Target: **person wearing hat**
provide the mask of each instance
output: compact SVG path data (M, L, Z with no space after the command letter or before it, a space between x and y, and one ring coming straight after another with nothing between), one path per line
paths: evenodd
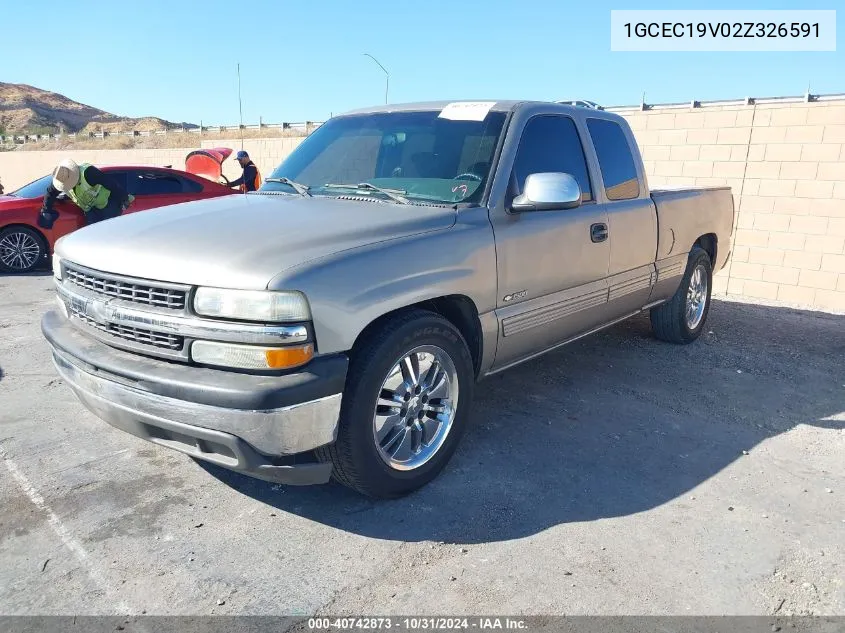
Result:
M229 186L234 187L238 187L241 192L256 191L261 184L261 176L256 166L251 160L247 152L242 150L237 152L236 159L243 170L242 176L236 180L229 182Z
M135 199L116 180L92 165L85 163L81 165L70 159L64 159L53 171L51 184L47 188L37 224L43 228L51 229L59 214L53 208L53 203L60 194L64 194L84 212L86 224L90 224L121 215Z

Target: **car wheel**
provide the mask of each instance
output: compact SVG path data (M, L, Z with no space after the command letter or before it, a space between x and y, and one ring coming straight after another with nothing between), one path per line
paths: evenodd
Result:
M467 345L457 328L439 315L421 310L413 310L393 317L367 336L353 350L342 404L337 442L317 451L318 458L333 463L333 479L366 495L379 498L394 498L411 492L427 484L444 468L457 446L467 424L474 390L474 371Z
M25 226L11 226L0 231L0 271L11 273L24 273L33 270L43 263L47 249L43 237L36 231Z
M687 267L679 288L670 301L652 309L650 313L652 328L657 338L666 341L679 344L690 343L699 337L705 325L711 301L712 279L712 265L708 253L699 247L694 247L689 256Z

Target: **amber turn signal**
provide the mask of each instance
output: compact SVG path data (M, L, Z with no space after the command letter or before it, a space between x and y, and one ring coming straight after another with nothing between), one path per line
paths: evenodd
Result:
M269 347L197 340L193 342L191 349L192 360L197 363L225 367L248 369L287 369L300 366L310 361L314 354L314 348L312 343L297 346L285 347Z
M299 366L308 362L313 358L314 352L312 343L303 345L273 349L267 349L265 352L266 361L269 368L280 369L291 368Z

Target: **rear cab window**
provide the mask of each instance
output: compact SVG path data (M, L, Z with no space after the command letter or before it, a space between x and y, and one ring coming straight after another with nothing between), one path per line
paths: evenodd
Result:
M583 202L593 201L592 189L582 144L574 121L570 117L563 115L538 115L528 121L522 133L513 169L513 176L518 193L522 193L527 176L534 173L555 172L566 173L574 177L581 189Z
M587 118L587 127L596 152L602 177L606 197L612 201L632 199L638 198L640 194L639 181L631 149L623 129L618 123L605 119Z

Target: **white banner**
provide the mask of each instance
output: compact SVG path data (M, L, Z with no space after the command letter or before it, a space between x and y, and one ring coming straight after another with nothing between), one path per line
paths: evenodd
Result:
M611 10L611 51L836 51L836 10Z

